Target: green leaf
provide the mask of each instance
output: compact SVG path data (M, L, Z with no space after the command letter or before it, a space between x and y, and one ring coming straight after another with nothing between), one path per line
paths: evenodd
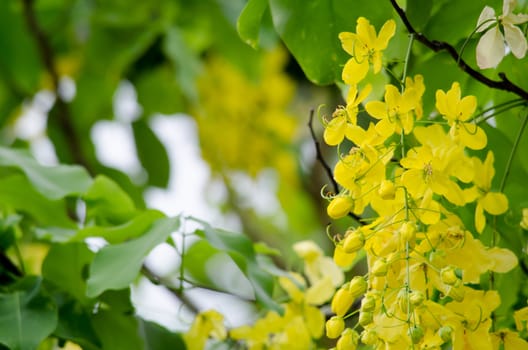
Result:
M134 84L136 88L139 103L142 107L144 116L148 118L155 113L171 114L184 111L184 103L181 88L174 70L166 64L145 71L134 80Z
M249 0L239 16L237 23L237 30L242 40L255 49L258 47L259 39L259 35L262 18L268 6L268 0Z
M40 164L25 150L11 149L0 146L0 166L15 167L21 170L27 177L33 187L49 199L59 199L71 195L79 195L85 192L93 182L86 170L79 166L73 166L61 165L50 167L44 166Z
M165 54L172 62L176 69L176 81L178 81L182 90L188 99L195 101L198 99L195 82L197 77L201 70L201 64L196 54L190 50L179 28L174 26L167 29L163 45L163 49Z
M165 147L147 123L143 120L139 120L131 124L132 125L138 157L148 174L148 184L159 187L166 188L168 185L170 174L170 164L168 155Z
M185 344L181 335L177 333L172 332L161 326L155 323L151 322L141 319L139 321L140 333L145 342L146 348L148 350L184 349L186 348Z
M339 32L336 26L335 0L315 1L308 2L301 0L269 0L274 26L283 41L299 63L308 78L316 84L329 84L340 79L342 66L347 56L342 49L338 37Z
M267 308L281 312L282 308L273 300L272 295L275 281L273 275L262 269L258 261L254 250L252 241L244 235L213 228L205 222L192 218L195 221L201 223L204 228L204 231L196 231L196 235L205 237L212 246L227 253L248 279L253 287L256 299L261 305Z
M103 349L145 350L145 345L143 340L139 334L139 328L138 321L134 315L134 309L130 301L130 291L129 288L118 291L105 292L100 299L100 306L96 312L92 317L92 324L95 329L97 335L103 345Z
M84 242L72 242L64 244L56 244L52 245L42 265L42 275L47 281L51 282L57 287L73 296L80 301L86 300L86 279L89 266L94 257L95 253L90 250Z
M433 1L413 0L407 0L406 9L407 16L409 20L412 24L415 29L420 32L424 27L430 17L433 5Z
M151 250L158 245L166 241L170 234L177 230L180 224L179 217L158 220L140 237L125 243L107 246L101 249L96 255L90 269L90 276L88 280L87 296L94 297L106 290L118 290L128 287L137 277L141 269L144 259Z
M51 298L43 294L41 287L41 279L33 276L21 280L14 288L14 291L10 293L0 293L0 342L8 347L12 350L29 350L36 349L39 343L53 332L57 324L58 319L56 306Z
M89 237L101 237L111 244L120 243L124 241L136 238L143 234L155 221L165 216L157 210L147 210L132 218L131 220L120 225L107 227L95 226L90 226L79 230L71 239L75 241L83 240Z
M91 310L87 311L84 307L75 300L68 299L61 305L59 305L59 322L53 335L62 339L71 341L79 345L86 350L96 350L101 349L101 342L98 337L92 324L91 316L92 312Z
M87 219L95 219L97 223L103 223L120 224L129 220L136 214L136 209L133 201L119 186L119 185L109 178L103 175L99 175L95 179L92 185L83 197L86 203L87 209Z
M75 227L75 223L68 217L65 204L63 200L51 200L45 197L34 189L26 177L21 174L14 173L14 174L0 178L0 201L3 205L24 213L29 215L40 224L48 226Z

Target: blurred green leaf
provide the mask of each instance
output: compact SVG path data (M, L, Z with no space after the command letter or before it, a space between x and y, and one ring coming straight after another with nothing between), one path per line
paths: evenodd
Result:
M117 226L107 226L103 227L99 226L91 226L81 229L74 235L69 238L72 240L77 241L81 241L89 237L101 237L111 244L121 243L121 242L139 237L150 228L154 221L164 217L162 213L156 210L147 210L134 217L129 221Z
M52 299L43 293L41 287L41 279L37 277L31 276L23 279L15 285L10 293L0 293L0 343L4 344L12 350L31 350L36 349L39 343L45 338L52 333L56 326L58 320L57 309Z
M281 312L282 308L273 300L272 296L274 285L274 280L273 275L262 269L259 265L253 246L252 242L247 236L219 229L215 229L203 221L192 218L191 220L199 222L204 227L203 231L196 231L196 235L206 238L211 245L216 248L227 253L248 279L253 287L257 301L264 307Z
M42 275L47 281L51 282L60 289L72 295L78 300L82 301L86 299L86 281L89 265L92 261L95 253L90 250L84 242L73 242L62 244L53 244L50 249L42 265Z
M155 186L165 188L168 186L170 175L170 163L166 148L165 147L158 137L144 120L138 120L132 124L137 153L142 165L148 173L148 184Z
M20 2L11 0L0 1L0 31L7 34L0 36L0 47L2 50L0 57L0 68L1 76L12 84L11 88L19 93L24 93L31 96L38 89L42 72L42 66L35 40L28 31L23 12L23 7Z
M144 340L145 344L147 350L185 349L186 347L182 337L179 333L172 332L161 326L153 322L148 321L140 319L138 320L141 335Z
M92 180L84 168L77 166L60 165L49 167L39 164L27 151L0 147L0 166L5 166L18 168L23 172L34 187L46 197L52 199L59 199L71 195L79 195L85 192L92 183Z
M413 0L407 0L406 7L406 13L409 20L415 29L419 32L421 32L426 24L430 16L433 6L433 1Z
M87 296L94 297L106 290L118 290L128 287L137 277L141 269L144 260L150 251L158 245L166 241L170 234L177 230L180 224L180 218L178 217L157 220L141 237L120 244L107 246L98 251L90 268L90 276L88 280Z
M101 349L101 343L92 324L91 316L92 312L91 310L87 311L84 306L83 306L75 300L66 299L62 305L59 305L59 322L56 329L53 334L61 339L68 340L80 345L85 350L96 350Z
M118 291L109 291L100 296L100 306L92 316L92 324L101 343L103 349L145 350L145 345L143 340L139 334L139 326L138 321L134 313L134 309L130 299L130 291L128 288Z
M40 193L34 190L32 185L24 175L20 174L14 173L10 176L0 177L0 201L6 206L23 213L28 214L41 225L50 226L60 226L68 228L75 228L75 223L68 217L65 204L63 200L51 200L45 197Z
M95 179L92 185L85 194L83 198L86 203L87 217L90 220L95 219L96 223L105 224L121 224L131 219L137 212L134 203L130 197L121 189L119 185L104 175L98 175Z
M259 35L262 18L268 6L268 0L249 0L239 16L237 23L237 30L241 39L253 48L257 48L259 43Z
M169 114L184 111L184 105L181 88L174 72L170 67L165 65L143 72L134 82L138 97L138 101L143 109L143 115L148 118L155 113Z
M176 72L175 78L187 98L193 101L197 100L196 79L201 70L201 64L196 54L190 50L179 28L175 26L167 28L163 44L163 49L166 55L175 66Z

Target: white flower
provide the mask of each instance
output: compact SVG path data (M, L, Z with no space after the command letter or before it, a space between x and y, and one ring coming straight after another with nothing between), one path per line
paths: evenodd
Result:
M527 40L520 29L515 25L523 23L528 21L528 14L513 14L512 12L515 7L516 0L504 0L503 5L503 14L497 17L493 8L486 6L480 14L477 25L477 32L485 32L480 39L476 49L477 55L477 65L482 69L496 67L506 54L506 45L508 46L515 57L520 58L524 57L528 48ZM504 36L499 27L501 24L504 31Z

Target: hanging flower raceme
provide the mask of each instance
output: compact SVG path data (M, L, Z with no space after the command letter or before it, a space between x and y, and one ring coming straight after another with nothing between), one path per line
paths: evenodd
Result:
M528 14L514 14L513 11L516 4L516 0L504 0L502 15L497 16L494 9L488 6L484 8L479 17L477 25L477 32L485 32L480 39L476 49L477 65L482 69L493 68L497 66L506 54L506 48L509 48L515 57L520 58L524 57L528 48L527 41L523 31L516 25L528 22ZM504 36L500 29L501 25L504 30Z
M353 86L364 79L368 72L370 64L372 64L374 73L379 73L382 66L382 53L388 45L389 41L395 33L396 25L394 20L387 21L382 27L377 35L374 27L364 16L357 19L356 33L344 32L339 34L343 49L352 56L346 63L342 73L342 79L347 84Z

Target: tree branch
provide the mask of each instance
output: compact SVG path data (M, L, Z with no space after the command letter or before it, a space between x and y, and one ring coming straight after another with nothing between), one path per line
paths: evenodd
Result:
M328 177L332 184L334 194L335 193L339 193L339 187L333 176L332 170L324 158L321 151L319 141L318 141L313 128L313 121L314 111L315 110L311 109L309 118L308 127L310 131L311 137L315 147L316 151L316 158L324 169ZM349 212L348 216L359 222L361 218L356 214Z
M59 93L59 76L54 64L54 56L52 48L48 39L45 33L38 23L34 9L34 0L22 0L24 15L27 26L36 43L39 55L42 62L51 79L56 99L55 107L57 112L56 115L57 121L63 133L66 142L71 153L73 162L84 166L89 172L93 173L90 165L84 156L82 149L78 141L77 132L72 122L71 114L67 104L61 97Z
M414 35L415 39L417 40L427 47L436 52L445 51L456 61L458 66L465 72L472 77L485 85L495 89L511 92L528 101L528 92L510 81L503 72L498 73L501 80L493 80L487 77L470 66L462 59L454 47L446 42L441 41L431 40L421 33L418 33L412 25L406 15L405 11L397 4L397 0L389 0L394 8L409 32L409 33Z

